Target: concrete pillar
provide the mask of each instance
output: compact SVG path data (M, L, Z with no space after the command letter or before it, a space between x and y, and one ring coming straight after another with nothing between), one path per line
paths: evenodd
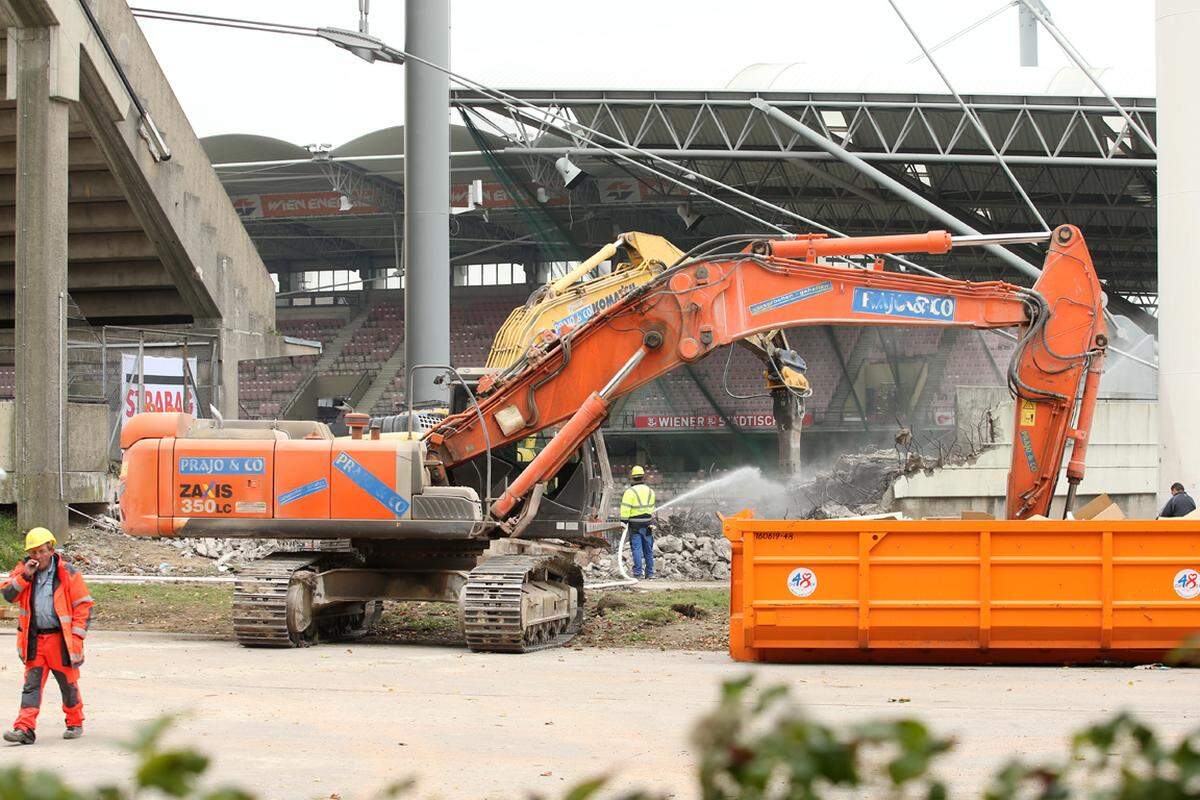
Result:
M16 157L15 328L16 360L16 451L18 526L22 532L39 525L50 528L64 542L66 537L68 514L61 488L66 417L65 398L65 318L61 310L67 288L68 104L54 96L57 90L55 30L36 28L8 30L9 67L15 74L9 77L10 93L14 87L17 103Z
M405 63L405 173L404 262L406 268L405 317L405 348L406 370L417 364L448 364L450 360L449 334L450 304L449 237L449 149L449 79L445 73L414 61ZM406 51L449 69L450 39L449 0L406 0ZM432 370L417 373L407 394L412 404L446 404L449 400L448 386L434 386Z
M1200 483L1200 419L1194 404L1200 395L1200 352L1195 345L1199 328L1195 309L1200 306L1200 282L1196 278L1196 255L1200 242L1196 220L1200 220L1200 150L1194 138L1200 127L1200 105L1196 102L1195 79L1200 70L1200 0L1158 0L1156 8L1158 189L1159 415L1159 487L1161 500L1172 482L1180 481L1193 492Z

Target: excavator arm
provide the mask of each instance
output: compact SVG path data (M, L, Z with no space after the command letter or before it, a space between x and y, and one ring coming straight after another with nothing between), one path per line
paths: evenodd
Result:
M445 419L425 435L435 477L492 449L551 426L562 425L560 431L491 506L492 517L507 520L535 487L556 472L604 419L613 400L684 364L698 361L719 348L775 330L810 325L1019 328L1019 343L1009 370L1009 386L1017 398L1007 512L1014 519L1048 512L1068 439L1075 441L1067 476L1073 487L1083 477L1083 463L1105 346L1104 298L1081 232L1070 225L1054 230L1042 274L1032 290L1001 282L971 282L884 271L879 259L871 269L822 263L823 258L892 253L944 253L957 244L983 243L939 231L916 235L829 239L819 236L757 242L740 252L716 253L681 261L572 330L567 330L525 356L521 369L510 371L477 406Z

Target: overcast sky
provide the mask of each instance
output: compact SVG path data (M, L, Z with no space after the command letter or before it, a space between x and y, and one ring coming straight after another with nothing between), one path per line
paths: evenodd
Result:
M452 7L452 69L496 87L721 89L743 68L756 62L804 62L820 72L877 73L920 53L885 0L741 0L735 3L702 0L608 0L596 4L567 0L454 0ZM239 132L272 136L296 143L342 143L364 133L403 122L403 67L367 64L321 40L142 19L141 24L198 135ZM1059 26L1095 67L1116 67L1114 82L1153 89L1153 0L1046 0ZM309 26L357 27L357 0L138 0L137 5ZM964 92L973 80L1002 75L1018 66L1016 7L1009 10L936 53L941 65ZM1000 7L1004 0L901 0L901 7L930 47ZM371 5L371 33L400 48L404 45L403 0L375 0ZM1051 37L1041 31L1040 52L1044 68L1069 64Z

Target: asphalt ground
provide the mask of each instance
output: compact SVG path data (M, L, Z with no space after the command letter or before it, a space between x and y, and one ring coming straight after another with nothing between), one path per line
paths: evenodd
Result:
M96 631L90 638L81 683L88 718L84 739L64 742L56 685L48 683L37 745L0 749L0 766L15 763L54 770L86 784L128 780L134 761L116 745L141 723L163 714L182 713L167 742L192 745L212 756L211 784L238 784L266 798L358 798L397 778L417 778L416 798L560 796L573 783L602 773L614 774L618 787L641 787L695 798L693 751L687 738L696 719L711 707L721 680L755 672L763 683L787 683L812 714L830 722L913 715L959 742L942 769L958 796L976 796L990 771L1013 754L1037 760L1064 754L1070 732L1121 709L1133 710L1169 737L1197 724L1195 704L1200 675L1195 669L1137 670L1126 668L1003 668L773 665L753 666L732 662L725 653L590 648L553 650L522 656L470 654L458 648L354 644L279 651L242 649L234 643L180 635ZM10 655L0 666L0 699L7 697L16 716L21 672L8 631L2 631L0 651Z

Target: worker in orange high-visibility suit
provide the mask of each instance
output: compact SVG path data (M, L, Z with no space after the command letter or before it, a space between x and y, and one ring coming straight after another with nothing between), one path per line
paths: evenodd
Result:
M36 723L47 678L53 674L60 688L67 727L63 739L76 739L82 735L84 718L82 700L78 686L79 668L83 661L83 644L90 620L93 601L82 577L55 549L57 543L53 533L38 526L29 531L25 541L26 557L0 584L0 594L6 600L19 606L17 649L25 667L20 711L12 730L2 734L5 741L20 744L33 744L36 739Z

